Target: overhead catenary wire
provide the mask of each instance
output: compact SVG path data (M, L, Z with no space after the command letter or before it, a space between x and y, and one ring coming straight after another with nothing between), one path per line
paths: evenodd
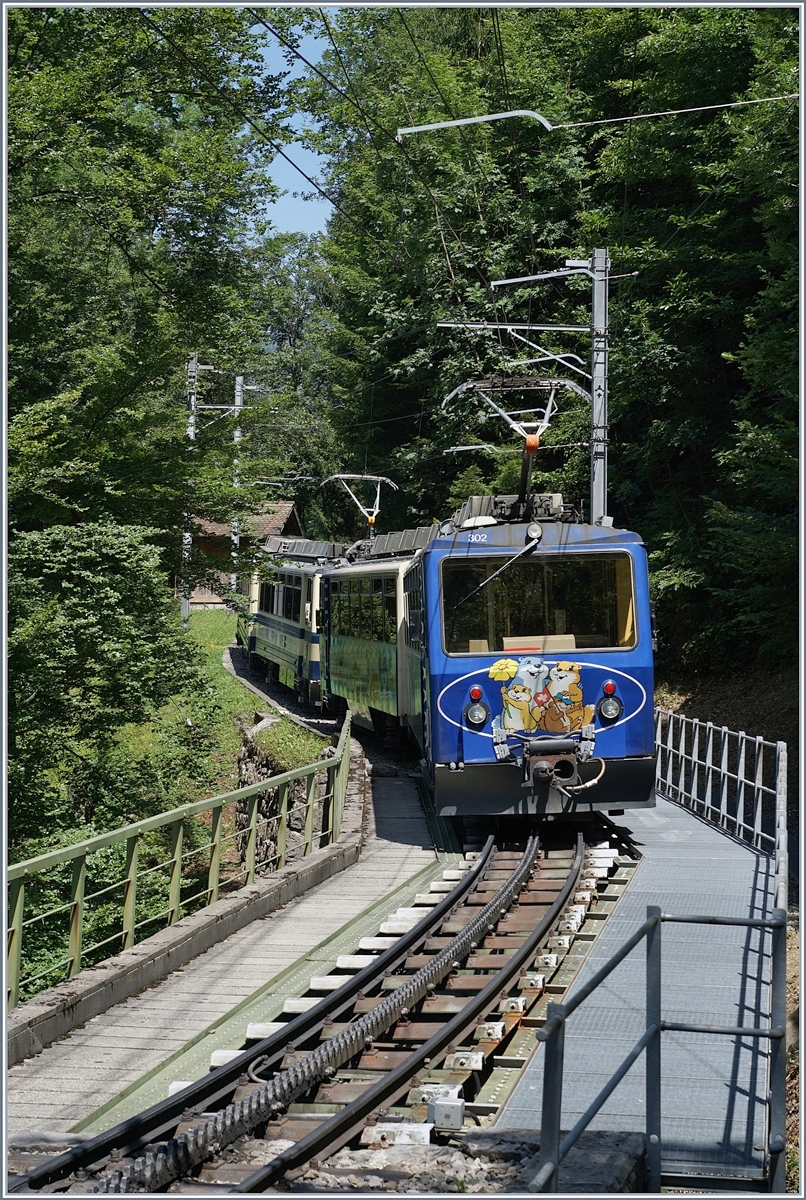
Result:
M255 9L247 9L251 16L289 50L330 88L359 111L366 123L370 123L383 135L393 141L398 148L402 148L398 137L379 122L355 99L336 84L318 67L312 63L297 47L267 21ZM463 251L467 254L467 248L461 236L451 224L422 174L416 162L404 149L404 157L410 166L434 205L438 229L451 279L455 277L449 254L439 222L440 216L444 221L446 226ZM336 51L349 88L355 91L329 25L325 23L329 37ZM473 268L484 286L488 287L488 282L475 259L471 256ZM467 323L466 318L458 317L456 322L463 325ZM496 302L496 314L499 309Z
M290 41L255 10L249 8L250 15L303 63L329 87L350 104L360 113L367 129L370 123L382 134L393 142L398 149L402 148L397 136L378 122L364 107L360 102L333 82L319 67L314 64ZM455 276L439 221L441 216L452 235L466 254L468 250L461 236L453 227L423 176L415 160L403 149L404 157L410 166L434 205L437 226L451 279ZM342 56L328 23L323 21L344 73L348 89L355 92ZM486 289L488 282L472 255L473 268ZM457 324L467 325L466 318L458 317ZM496 315L499 307L496 301Z
M459 233L455 230L421 172L416 162L406 150L401 147L395 134L386 128L378 121L355 99L336 84L318 67L307 59L298 48L278 31L255 10L250 8L246 10L260 24L264 26L276 39L293 53L330 88L360 112L364 119L370 123L385 137L389 139L402 150L403 156L416 175L447 227L463 251L468 251ZM474 260L474 268L486 287L488 282Z
M397 14L410 40L419 60L424 67L447 111L452 118L456 117L451 106L444 94L417 42L401 9L396 9ZM459 135L486 184L490 185L490 180L471 144L465 135L460 127ZM497 321L499 316L499 305L497 296L494 300L494 312ZM500 346L502 342L501 336L499 332L498 341ZM479 215L481 218L481 212L479 207ZM474 185L474 194L476 194Z
M601 119L578 122L550 125L551 130L578 128L589 126L622 123L666 116L686 114L787 100L799 99L799 92L785 95L722 103L713 105L697 106L690 108L662 111L644 114L637 114L625 117Z
M528 205L524 183L512 128L508 125L507 130L522 204L526 213L528 238L533 264L536 256L532 215ZM505 102L508 108L512 106L500 20L497 9L492 8L491 19L499 70L502 82ZM531 323L533 296L531 290L528 297L527 320ZM503 349L503 335L499 332L499 344ZM496 320L498 318L498 301L495 305Z
M345 78L347 88L355 94L355 89L351 80L348 69L340 49L336 41L324 10L321 6L318 11L332 47ZM401 197L395 193L395 197L397 201L402 225L404 213L404 206ZM372 136L371 128L367 117L361 112L364 127L368 134ZM409 252L401 245L401 249L410 257ZM358 107L358 101L354 99L353 103ZM381 161L379 156L376 151L376 157Z
M499 71L502 81L505 101L508 107L512 105L501 26L498 10L493 7L491 18L496 48ZM511 126L507 129L520 193L522 201L526 205L526 192ZM527 228L530 247L534 260L535 250L532 220L527 208L528 223ZM531 313L531 295L529 301L529 309Z
M436 91L443 103L447 112L453 119L455 115L448 100L442 90L418 44L412 31L405 17L403 9L397 8L395 11L406 32L419 59L432 82ZM460 131L460 138L474 161L482 177L487 185L491 182L472 145L465 136L463 131Z

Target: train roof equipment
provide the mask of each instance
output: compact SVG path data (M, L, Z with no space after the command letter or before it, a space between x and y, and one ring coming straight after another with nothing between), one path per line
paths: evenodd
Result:
M331 476L322 481L322 486L330 482L336 481L340 482L367 520L370 542L374 539L375 533L374 529L376 518L380 510L380 496L381 486L384 482L397 491L398 487L393 481L387 477L365 474L348 474L340 473ZM348 484L346 480L375 483L376 487L374 503L367 507L362 503Z
M344 557L347 548L345 543L301 538L291 538L276 536L269 536L261 548L269 556L299 563L319 564Z

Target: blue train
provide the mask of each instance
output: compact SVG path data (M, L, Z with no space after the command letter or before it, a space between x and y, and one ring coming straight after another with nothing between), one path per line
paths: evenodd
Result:
M326 708L348 703L356 719L379 729L407 729L420 747L426 779L440 816L573 814L654 806L653 633L645 550L638 535L606 525L585 525L559 495L473 497L443 525L383 535L350 548L301 540L266 548L278 565L271 612L253 584L253 613L241 623L240 636L253 654L280 669L299 694ZM284 589L300 594L286 613Z

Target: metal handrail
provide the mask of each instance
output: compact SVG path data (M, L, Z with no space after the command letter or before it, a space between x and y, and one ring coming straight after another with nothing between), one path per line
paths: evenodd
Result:
M786 743L770 741L656 707L656 790L666 798L689 808L742 840L771 853L775 851L777 830L762 829L765 800L771 808L776 802L782 754L786 757Z
M661 1100L660 1033L666 1030L769 1039L772 1045L771 1059L786 1059L782 1052L785 1035L785 972L782 989L775 965L786 960L786 911L776 908L769 920L707 918L711 923L773 930L773 980L770 1028L719 1026L663 1020L661 1016L661 924L667 921L686 922L686 916L664 914L657 906L648 906L646 922L566 1004L548 1004L546 1022L535 1036L547 1045L544 1067L541 1151L538 1172L528 1189L532 1192L556 1192L559 1164L644 1050L647 1054L646 1083L646 1158L647 1192L661 1192ZM644 1033L565 1138L560 1140L565 1024L568 1017L645 937L647 941L646 1026ZM775 1063L771 1060L769 1142L769 1152L779 1163L784 1147L784 1111L774 1104ZM703 922L695 916L693 923Z
M729 772L727 749L722 752L718 780L721 799L719 808L709 803L713 782L713 738L707 739L706 764L711 768L705 800L698 794L696 770L688 793L673 772L675 753L679 770L684 759L685 742L682 733L676 752L670 735L665 745L669 755L663 764L659 753L658 775L661 793L693 808L726 830L725 813L734 823L734 834L763 850L763 842L773 843L775 858L774 908L769 919L667 914L654 906L647 906L647 920L565 1004L548 1003L545 1023L536 1036L546 1047L544 1067L541 1148L538 1173L529 1185L529 1192L557 1192L559 1164L641 1054L646 1051L646 1160L647 1192L661 1192L661 1033L666 1030L769 1039L767 1151L769 1160L768 1185L772 1192L785 1191L786 1003L786 931L788 888L787 787L787 744L772 744L756 738L756 744L776 749L776 776L774 789L762 783L757 754L753 822L751 827L728 812L724 776L741 779L739 772ZM705 1025L661 1019L661 925L666 922L736 926L772 930L772 963L770 1023L767 1029ZM605 980L617 965L643 940L647 939L646 1030L567 1136L560 1140L565 1024L568 1016ZM761 831L760 805L765 795L775 795L775 838ZM658 749L663 746L661 712L657 710ZM742 772L746 761L740 754Z
M349 770L350 717L348 712L333 756L233 791L179 807L77 843L10 865L7 871L8 887L7 1004L10 1011L18 1005L21 988L67 968L67 977L75 977L88 955L119 939L123 950L133 946L140 927L164 916L170 926L182 917L182 876L185 860L199 856L208 857L207 882L190 898L204 906L217 900L221 883L221 847L238 835L222 835L223 806L245 799L249 801L246 828L238 832L245 836L244 864L227 884L241 878L243 887L253 884L257 871L271 865L278 869L284 866L290 849L309 855L315 844L330 845L339 837ZM36 974L21 976L25 930L32 924L60 914L67 914L66 956ZM72 862L71 898L31 917L25 918L25 885L50 869ZM88 903L122 887L122 925L119 931L94 945L84 946L85 921ZM97 851L126 844L125 866L121 878L88 894L85 889L88 857ZM168 888L168 907L144 920L136 921L137 885L148 875L164 871ZM143 835L169 827L171 832L170 858L138 871L138 850ZM208 842L197 848L184 849L184 822L205 812L213 814ZM276 821L276 846L273 854L260 861L257 856L257 830ZM278 791L278 814L269 818L260 817L258 801L262 792ZM305 779L305 797L289 807L289 784ZM304 814L304 826L298 838L288 838L290 819L296 814ZM317 797L317 777L325 772L328 781L324 794ZM327 814L326 828L317 829L316 813Z

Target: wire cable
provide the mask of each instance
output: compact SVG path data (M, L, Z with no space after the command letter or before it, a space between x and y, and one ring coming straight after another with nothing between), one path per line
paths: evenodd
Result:
M305 55L257 12L253 9L247 9L250 15L288 49L329 87L350 104L361 114L368 132L370 123L386 137L394 141L397 148L402 148L398 138L378 122L363 106L361 102L337 86L322 70L307 59ZM456 278L440 224L441 217L448 229L467 256L468 250L460 234L454 229L422 174L415 160L404 150L404 157L434 205L437 226L449 273L452 279ZM346 79L347 87L356 94L345 63L330 26L322 14L325 27ZM469 255L477 275L484 286L488 288L488 282L480 268L474 255ZM460 315L456 318L457 324L468 325L468 319ZM495 316L499 315L497 297L495 303ZM500 346L502 339L499 330L498 339Z
M456 115L453 111L449 102L442 91L425 58L406 20L403 9L397 8L395 11L406 32L419 59L432 82L436 91L452 119L455 119ZM468 140L461 127L459 133L461 139L475 163L485 183L490 184L491 182L478 157L472 145Z
M331 196L284 152L279 144L230 98L210 77L166 32L139 8L134 10L142 21L147 25L211 86L225 103L269 145L301 175L355 228L383 248L388 254L390 248L372 235L367 233L366 229L347 213L335 199Z
M621 123L666 116L683 114L738 107L799 98L799 92L785 95L717 104L676 110L668 110L646 114L639 114L627 117L613 118L552 125L551 130L578 128L588 126Z
M475 255L470 255L461 235L455 230L421 172L417 163L398 141L396 134L386 128L378 121L356 100L331 80L316 66L312 63L287 39L264 19L256 10L249 8L247 12L293 53L328 86L361 113L365 120L369 122L381 133L395 143L414 172L434 205L435 209L461 248L469 257L477 274L485 287L490 285L475 260ZM449 262L449 269L453 275L453 270Z
M346 81L346 85L351 92L355 92L347 67L323 8L321 6L318 11L323 24ZM401 226L404 221L404 207L402 198L394 191L394 196L398 204ZM362 111L362 119L367 133L372 137L371 126ZM411 257L401 242L400 247L401 251ZM357 97L352 102L360 109ZM382 160L376 150L376 157L381 164Z

